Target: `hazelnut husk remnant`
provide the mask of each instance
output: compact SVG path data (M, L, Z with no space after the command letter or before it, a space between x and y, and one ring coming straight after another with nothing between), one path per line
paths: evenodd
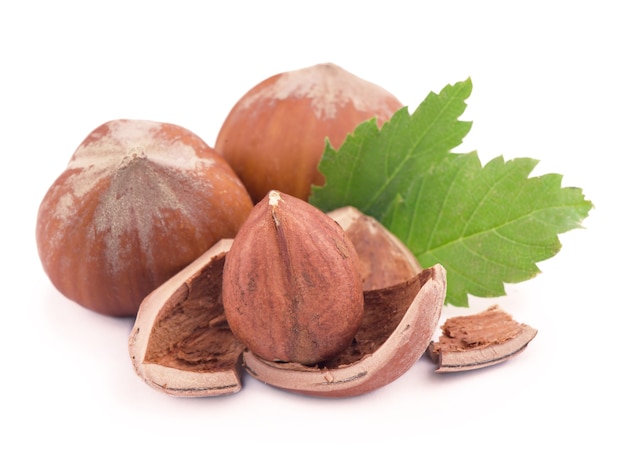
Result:
M254 202L258 202L272 189L306 200L310 193L311 184L324 185L324 178L318 167L328 139L334 148L339 148L349 134L362 122L376 118L379 127L404 105L389 92L377 85L362 79L333 64L319 64L306 68L277 74L261 82L248 91L233 107L220 129L215 145L216 150L225 157L249 191Z
M443 333L437 342L432 341L428 348L428 353L431 358L438 366L435 372L457 372L477 369L501 363L521 353L532 339L537 335L537 330L525 324L520 324L498 306L495 305L478 314L448 318L441 328Z
M192 132L176 125L142 120L115 120L106 123L92 131L75 151L65 171L56 179L43 198L37 217L36 237L39 254L43 267L54 286L68 298L93 311L112 316L134 316L145 296L198 257L220 239L233 237L252 209L252 202L242 183L224 159Z
M361 322L363 314L363 292L356 251L340 226L326 214L302 200L277 191L270 191L266 197L256 205L236 236L224 267L223 300L227 320L233 332L250 351L270 361L295 362L311 365L335 356L350 344Z
M232 243L230 238L219 242L188 266L146 297L139 310L129 340L129 351L135 371L149 386L173 396L190 397L216 396L238 392L241 388L241 356L244 346L231 332L225 318L221 297L222 276L225 257Z

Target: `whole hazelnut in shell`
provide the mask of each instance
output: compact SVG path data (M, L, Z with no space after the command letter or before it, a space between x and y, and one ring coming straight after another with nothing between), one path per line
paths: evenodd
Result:
M270 191L266 197L257 204L235 238L226 259L223 272L222 299L226 318L233 333L252 352L269 361L295 362L303 364L314 364L338 354L350 344L360 325L363 315L363 291L356 250L339 225L327 215L304 201L277 191Z
M334 64L320 64L306 68L274 75L255 86L242 97L231 110L220 130L215 145L216 150L223 155L244 183L254 202L258 202L272 189L306 200L310 194L311 184L323 185L324 179L318 168L328 138L334 148L339 148L349 134L362 122L376 118L379 127L403 106L397 98L379 86L356 76Z
M111 316L134 316L143 298L221 239L234 237L252 209L251 199L241 182L224 159L192 132L173 124L136 120L113 120L93 130L75 151L66 169L53 183L45 195L38 211L36 237L39 254L44 269L55 287L68 298L91 310Z

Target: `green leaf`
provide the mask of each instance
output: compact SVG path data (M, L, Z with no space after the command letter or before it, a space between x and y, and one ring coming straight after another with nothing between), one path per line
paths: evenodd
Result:
M471 123L457 120L466 108L465 101L471 93L473 83L469 80L446 86L439 94L430 93L413 114L409 115L407 108L400 109L379 131L374 120L362 123L349 135L339 151L335 151L328 142L319 167L326 178L326 183L323 187L313 186L309 202L326 211L349 204L376 218L384 213L398 193L406 192L412 182L412 174L417 174L443 159L452 149L460 144L471 128Z
M504 295L504 284L524 281L540 273L536 263L553 256L562 248L557 234L579 227L592 206L579 188L561 188L561 175L552 174L528 178L538 161L522 157L506 162L501 158L495 158L483 167L476 153L456 154L449 152L460 144L470 129L471 123L459 121L472 88L471 79L445 87L439 94L430 93L411 116L406 108L399 110L379 131L374 120L359 125L337 152L328 143L319 167L327 181L323 187L313 187L310 202L325 212L348 204L377 219L403 241L425 268L439 262L446 268L448 284L446 303L461 306L468 306L468 294L483 297Z
M467 293L482 297L493 297L505 294L503 283L515 283L528 280L540 272L535 263L553 257L561 248L558 234L580 226L592 206L579 188L561 188L561 175L553 174L527 178L538 161L526 158L514 159L506 162L501 158L495 158L482 168L476 152L467 154L451 155L431 172L415 178L411 187L380 220L410 248L425 268L439 262L446 268L448 276L448 289L446 302L458 306L468 306Z

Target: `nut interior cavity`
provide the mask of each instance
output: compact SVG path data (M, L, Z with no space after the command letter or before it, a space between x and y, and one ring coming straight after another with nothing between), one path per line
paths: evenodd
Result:
M364 293L364 316L360 327L350 346L336 357L319 365L329 369L334 369L355 363L368 355L372 354L385 343L400 323L421 288L434 275L434 271L430 268L424 270L409 280L383 289L369 290Z
M221 295L222 285L222 274L225 258L225 253L216 258L212 263L206 266L191 280L181 286L163 306L155 320L146 350L145 362L185 370L192 370L196 372L215 372L231 369L237 362L244 348L231 332L225 318Z

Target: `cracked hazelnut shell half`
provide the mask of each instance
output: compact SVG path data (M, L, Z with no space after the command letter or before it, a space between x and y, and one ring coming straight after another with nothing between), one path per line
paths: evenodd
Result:
M334 64L319 64L310 67L278 74L268 78L253 87L235 104L223 123L216 140L215 148L229 162L248 190L254 202L258 202L272 189L306 200L310 193L311 184L323 185L325 179L317 167L325 148L327 138L335 149L340 147L348 135L362 122L376 118L379 127L403 106L397 98L381 87L354 75Z
M237 393L241 388L241 354L244 347L231 332L225 319L221 296L222 274L225 257L232 244L232 239L223 239L193 262L146 297L140 307L129 340L129 352L133 366L139 377L152 387L173 396L186 397L206 397Z
M134 316L143 298L221 239L233 237L251 210L252 202L241 182L224 159L192 132L176 125L142 120L115 120L106 123L91 132L75 151L65 171L57 178L44 196L38 211L36 237L39 254L44 270L55 287L68 298L89 309L111 316Z
M407 371L424 353L437 326L444 300L446 287L445 270L442 266L436 265L421 272L410 280L387 288L365 292L364 318L352 344L334 359L313 366L291 363L278 363L265 360L246 350L243 355L243 362L248 373L264 383L290 391L311 396L326 397L346 397L364 394L391 383Z

